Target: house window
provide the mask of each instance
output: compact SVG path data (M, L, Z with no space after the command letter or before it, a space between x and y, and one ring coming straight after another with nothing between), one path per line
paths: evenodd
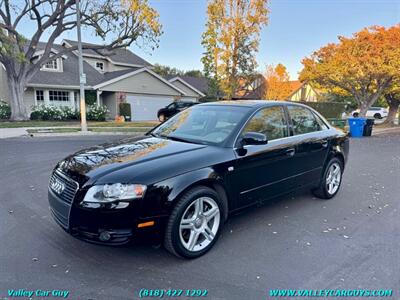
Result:
M49 101L58 101L69 102L69 92L67 91L51 91L50 89L49 94Z
M45 104L44 103L44 91L42 90L36 90L36 99L37 105Z
M100 70L101 71L105 70L104 69L104 63L102 62L96 62L96 69Z
M43 69L50 70L58 70L58 66L57 59L53 60L52 60L46 63L43 67Z

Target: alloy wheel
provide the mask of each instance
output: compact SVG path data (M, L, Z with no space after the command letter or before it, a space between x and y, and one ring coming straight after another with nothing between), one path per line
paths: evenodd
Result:
M340 165L336 162L330 166L327 174L326 181L327 190L330 195L333 195L339 188L341 182L341 178L342 174Z
M207 247L214 239L218 231L220 224L220 210L216 202L211 197L200 197L192 202L187 208L183 214L180 222L179 231L180 239L182 244L188 251L195 252L200 251Z

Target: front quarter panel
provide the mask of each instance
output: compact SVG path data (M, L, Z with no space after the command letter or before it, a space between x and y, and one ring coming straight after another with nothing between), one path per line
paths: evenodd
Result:
M192 187L200 185L205 185L209 186L215 184L222 186L227 194L228 200L234 196L229 193L229 188L226 184L226 175L228 163L221 163L221 164L200 169L161 181L151 186L146 193L143 205L143 214L147 216L155 215L160 213L164 216L169 215L172 209L179 199L181 195Z

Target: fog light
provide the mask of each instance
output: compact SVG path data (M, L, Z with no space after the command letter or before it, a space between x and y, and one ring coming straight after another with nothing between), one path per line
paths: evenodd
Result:
M110 240L111 236L111 234L110 233L106 231L102 231L100 234L99 239L104 242Z

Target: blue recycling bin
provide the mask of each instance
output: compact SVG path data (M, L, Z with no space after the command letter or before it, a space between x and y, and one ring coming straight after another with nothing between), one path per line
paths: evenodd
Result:
M363 132L366 121L366 118L349 118L348 120L350 131L351 138L352 137L361 137L363 136Z

